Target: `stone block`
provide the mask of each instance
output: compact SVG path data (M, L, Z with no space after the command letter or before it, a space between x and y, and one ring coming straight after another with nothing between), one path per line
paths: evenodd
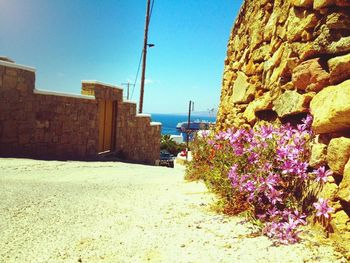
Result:
M326 21L326 26L330 29L338 30L345 29L349 29L350 25L350 13L342 10L338 10L327 14Z
M349 217L344 210L341 210L332 215L332 225L336 232L337 232L342 235L342 238L350 240L350 219Z
M296 8L292 7L290 11L288 18L288 23L287 28L283 27L286 31L287 38L289 42L293 42L302 40L302 35L305 30L308 30L313 28L317 25L318 21L317 17L315 13L304 9Z
M337 196L339 189L338 185L334 183L333 183L328 182L323 185L321 190L318 194L318 197L324 198L325 199L334 200Z
M295 6L300 7L312 7L313 5L313 0L292 0L292 4Z
M18 73L19 70L15 68L13 68L7 67L6 70L5 74L9 76L17 77Z
M15 89L17 85L17 78L13 76L4 75L3 78L3 89Z
M317 92L321 90L325 87L329 85L330 76L328 72L323 69L320 59L316 58L302 62L301 64L294 68L292 76L292 81L295 87L300 90L313 91Z
M328 164L332 171L343 176L344 168L350 157L350 138L341 137L339 138L335 138L331 140L328 146L327 153L327 160Z
M238 72L237 74L237 78L234 82L232 100L233 103L246 103L250 101L254 98L255 90L254 86L249 83L248 80L247 76L242 72Z
M313 7L313 8L317 10L331 6L335 5L336 0L314 0Z
M19 135L19 142L17 142L21 145L25 145L30 143L30 142L31 137L30 134L23 133Z
M345 165L343 178L339 186L339 190L340 188L338 195L341 199L349 203L350 203L350 158L349 160L346 165Z
M336 5L342 7L346 7L350 6L350 1L348 0L336 0Z
M336 84L341 82L350 78L350 53L346 55L340 56L333 58L328 61L328 65L330 70L330 81L332 84Z
M254 114L258 111L271 110L272 108L272 99L271 94L269 91L262 96L256 99L248 105L243 114L243 117L250 123L256 120L256 115Z
M327 147L327 145L321 143L317 143L313 145L312 146L311 151L311 155L309 163L310 167L315 168L326 165Z
M312 126L313 130L318 134L336 132L349 129L350 127L350 79L335 86L330 86L324 89L315 96L312 100L310 106L311 113L314 118Z
M305 94L301 95L296 91L288 91L290 90L286 91L276 99L273 103L274 107L273 108L276 112L280 118L282 118L291 115L308 112L309 101L310 102L311 101L313 94Z
M0 65L0 77L4 74L5 70L5 67Z

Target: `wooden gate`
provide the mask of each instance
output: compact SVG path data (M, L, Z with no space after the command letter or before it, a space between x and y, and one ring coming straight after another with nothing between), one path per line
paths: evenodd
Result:
M115 141L116 135L115 137L116 129L116 102L110 101L106 100L108 101L99 101L99 144L98 151L100 152L113 151L115 148Z

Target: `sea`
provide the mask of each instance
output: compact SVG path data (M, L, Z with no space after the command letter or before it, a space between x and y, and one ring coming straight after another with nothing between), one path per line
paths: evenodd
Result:
M188 117L187 115L167 114L161 114L151 113L151 118L153 122L161 122L162 124L162 132L161 130L162 135L167 135L165 134L174 135L180 135L181 132L176 129L177 124L180 122L186 122L188 121ZM191 121L196 121L198 120L203 121L214 122L216 121L216 117L203 116L199 116L195 115L196 116L191 116Z

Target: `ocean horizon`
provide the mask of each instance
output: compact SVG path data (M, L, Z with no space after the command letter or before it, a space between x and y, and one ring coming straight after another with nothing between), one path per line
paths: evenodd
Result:
M180 135L181 132L176 129L177 124L180 122L187 122L189 117L185 114L169 114L151 113L151 118L152 122L160 122L162 123L162 127L161 134L164 135L168 134L171 135ZM215 122L216 120L216 116L207 116L193 115L195 116L191 116L191 121L198 121L196 120L202 121Z

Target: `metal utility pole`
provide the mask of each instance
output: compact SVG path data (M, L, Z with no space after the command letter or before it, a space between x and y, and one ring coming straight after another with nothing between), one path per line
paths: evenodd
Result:
M148 28L149 24L150 8L150 0L147 0L146 17L145 27L144 38L143 57L142 69L141 84L140 94L139 107L139 113L142 113L143 109L143 105L144 89L145 79L146 63L148 40Z
M135 84L132 84L129 82L125 83L121 83L121 85L123 85L127 86L127 100L129 100L130 86L135 86Z
M187 137L186 138L186 149L187 147L186 154L186 160L188 160L189 143L189 139L190 127L191 109L193 112L194 106L194 102L190 100L189 102L188 119L188 123L186 133Z

